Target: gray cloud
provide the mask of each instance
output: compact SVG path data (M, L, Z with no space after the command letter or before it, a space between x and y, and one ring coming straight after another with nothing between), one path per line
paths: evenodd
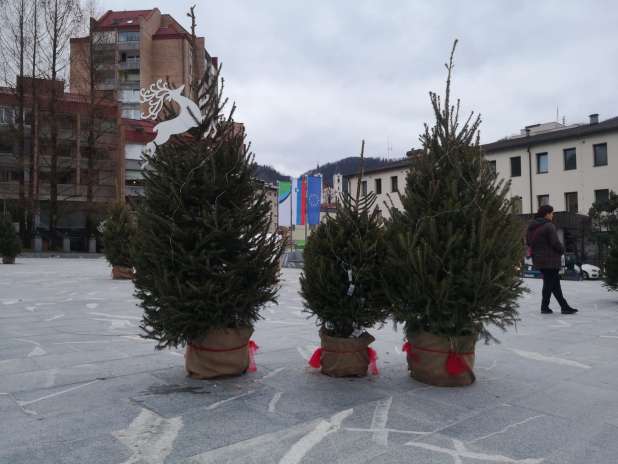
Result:
M258 162L270 164L287 173L297 174L317 164L358 153L361 138L366 138L369 155L387 156L387 138L392 146L391 157L400 157L411 147L416 145L424 122L433 120L427 91L443 91L444 65L454 38L459 38L453 90L466 111L482 112L481 138L485 143L519 131L525 125L555 119L557 104L568 122L585 121L589 113L599 112L602 119L618 115L616 83L618 72L618 3L609 0L513 1L502 0L448 1L365 1L227 0L223 2L198 2L199 33L206 36L208 52L221 58L228 96L238 104L237 118L245 122ZM158 2L159 8L187 24L186 12L193 1ZM116 0L102 3L108 9L139 9L152 7L156 3L138 0Z

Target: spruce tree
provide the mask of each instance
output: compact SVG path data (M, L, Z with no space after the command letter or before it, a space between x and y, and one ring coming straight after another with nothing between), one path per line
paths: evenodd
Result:
M7 263L12 263L14 259L21 251L21 243L13 225L11 218L8 214L0 214L0 257Z
M131 255L131 245L134 239L135 231L135 226L131 215L126 206L118 204L111 209L110 213L101 226L102 237L105 257L112 266L117 266L129 268L133 268L133 263Z
M379 276L384 264L385 249L384 234L381 217L376 205L376 194L372 192L364 197L357 193L356 198L346 192L340 195L336 216L328 216L310 236L304 250L304 270L300 277L301 295L304 300L305 311L316 317L319 326L330 336L343 338L350 337L355 330L360 331L384 321L388 315L388 305Z
M388 257L383 280L397 321L404 323L407 334L424 331L443 336L478 336L488 341L493 338L489 330L490 324L504 329L518 320L517 300L524 290L516 269L524 254L521 225L511 213L508 184L500 180L484 160L478 133L480 118L472 113L462 125L459 120L460 102L452 106L450 94L455 41L447 68L446 92L443 100L434 93L429 93L436 121L432 128L427 126L421 137L422 153L411 158L405 193L402 197L403 211L389 208L392 216L388 226Z
M142 326L144 337L156 340L158 349L183 345L204 337L209 329L251 327L259 318L259 311L266 302L276 302L281 242L267 231L271 220L269 203L259 181L255 177L256 163L245 142L244 130L232 120L234 108L223 118L222 111L226 101L222 101L223 80L218 86L218 71L213 75L206 73L199 87L199 99L203 120L198 127L185 134L174 136L166 144L158 146L155 155L145 155L148 166L144 175L145 197L137 209L138 225L135 250L136 294L144 311Z

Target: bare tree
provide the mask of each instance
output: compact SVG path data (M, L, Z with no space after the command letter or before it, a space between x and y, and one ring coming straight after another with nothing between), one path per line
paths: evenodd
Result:
M81 4L76 0L43 0L43 20L45 27L46 38L43 53L47 65L48 75L52 82L49 91L49 114L50 142L48 146L50 169L49 227L51 235L55 236L58 218L58 164L59 150L58 137L59 125L57 119L59 96L59 89L55 82L65 76L68 65L68 59L67 52L70 38L76 33L82 20Z
M6 86L14 89L17 99L17 106L15 116L16 141L14 152L18 168L19 194L19 212L20 234L24 243L28 236L26 228L28 214L26 206L25 185L25 171L26 167L25 158L25 129L24 125L25 101L25 88L23 79L25 74L25 64L31 44L29 27L32 11L32 3L26 0L6 0L1 3L0 16L3 26L0 30L0 45L3 67L3 79Z
M40 217L39 187L39 142L37 133L38 131L38 116L37 87L36 80L40 74L38 59L38 55L40 38L40 18L39 1L34 1L31 23L32 52L30 61L31 71L31 103L30 112L31 116L30 120L31 130L30 167L29 174L29 194L32 216L31 222L32 231L35 232L39 225Z

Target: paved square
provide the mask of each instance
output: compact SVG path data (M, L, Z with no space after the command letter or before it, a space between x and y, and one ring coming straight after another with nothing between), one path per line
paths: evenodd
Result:
M111 280L109 267L103 259L21 259L14 266L0 266L0 463L160 464L165 463L416 463L448 464L507 463L585 464L618 462L618 294L606 292L599 282L562 282L569 302L582 310L575 316L539 314L540 281L527 280L531 292L521 300L521 322L516 330L496 334L503 343L477 346L477 383L470 387L454 389L429 387L409 378L401 349L402 333L390 325L373 331L381 376L358 379L332 379L307 369L306 360L318 344L317 327L302 312L298 281L300 270L284 269L279 305L266 307L253 337L260 347L257 357L258 372L237 378L200 382L185 377L182 352L154 352L154 343L138 337L141 314L130 282Z

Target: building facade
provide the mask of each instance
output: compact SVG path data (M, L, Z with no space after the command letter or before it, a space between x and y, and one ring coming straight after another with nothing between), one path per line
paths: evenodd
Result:
M618 117L599 122L598 115L590 115L590 121L585 124L564 125L556 122L525 127L518 135L484 145L483 147L487 161L494 167L500 178L511 182L510 192L513 199L515 212L522 214L533 214L541 204L551 204L556 211L587 215L593 203L607 199L610 190L618 191Z
M53 184L57 191L56 225L59 230L75 234L75 248L79 249L79 231L85 231L88 215L106 209L108 205L122 199L124 195L124 148L119 107L116 101L98 99L94 108L91 100L83 96L64 92L64 82L39 79L18 80L25 88L24 135L23 156L18 146L18 99L15 89L0 88L0 192L0 200L5 208L9 204L11 209L28 210L28 215L35 215L33 227L43 233L49 226L50 204ZM52 103L55 109L54 119L57 129L57 147L52 147ZM51 100L51 86L55 86L56 100ZM36 86L36 99L32 93L32 85ZM19 200L21 188L23 192L23 200ZM52 167L56 163L55 174Z
M197 52L194 57L191 34L180 25L173 17L154 8L150 10L118 11L107 11L99 20L91 19L91 35L83 38L73 38L70 42L71 49L70 88L73 93L90 94L91 71L94 73L95 88L100 91L114 92L121 105L122 118L141 119L141 113L147 113L146 108L140 104L139 95L140 88L147 88L160 79L174 87L185 85L184 95L189 95L194 79L201 79L208 64L216 66L217 58L211 58L206 50L204 37L197 37L195 48ZM92 47L92 60L89 59Z
M376 208L378 208L383 218L387 219L390 218L389 207L393 207L397 209L402 209L401 196L405 190L407 173L409 168L409 157L418 155L421 151L419 150L409 150L406 155L406 159L393 162L378 168L364 170L362 178L359 178L358 173L342 174L336 174L333 181L334 185L334 189L337 193L342 192L348 192L355 196L360 182L360 194L365 195L372 192L376 193Z

